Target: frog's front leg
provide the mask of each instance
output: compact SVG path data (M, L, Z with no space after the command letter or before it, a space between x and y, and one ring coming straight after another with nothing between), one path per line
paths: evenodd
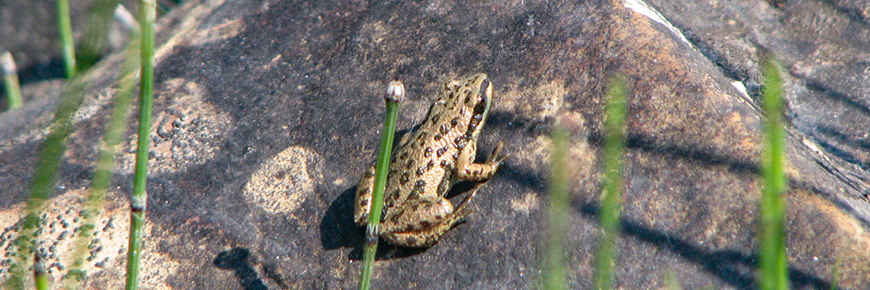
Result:
M392 244L407 247L428 247L434 244L448 231L458 222L468 216L472 211L469 205L471 200L477 194L477 187L453 210L448 200L441 198L443 201L439 202L439 208L435 209L425 209L421 212L419 208L415 213L408 213L408 216L414 216L421 213L425 216L434 211L443 211L438 214L442 214L449 208L451 212L442 218L433 223L433 219L421 219L419 223L410 223L404 226L412 230L389 232L385 232L381 235L384 239ZM429 216L433 218L437 218L437 216Z
M460 153L455 170L457 179L476 182L485 181L493 177L504 159L508 156L506 155L501 155L503 144L503 142L500 142L484 163L473 163L476 150L476 144L473 142L466 145Z

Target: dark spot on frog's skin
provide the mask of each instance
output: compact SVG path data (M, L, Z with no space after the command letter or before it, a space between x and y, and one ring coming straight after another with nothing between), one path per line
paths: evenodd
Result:
M446 193L449 191L451 184L450 186L451 177L452 179L452 174L450 170L446 170L447 174L445 176L441 181L438 187L438 192L441 193Z
M408 172L404 172L401 177L400 180L401 185L404 185L409 181L410 175Z
M439 149L438 149L436 153L437 157L441 157L448 149L446 146L444 147L443 147Z
M361 201L360 199L359 206L365 208L363 207L367 207L369 203L369 199L362 199Z
M475 115L481 115L485 112L486 108L486 103L484 102L480 102L475 105L473 113Z
M427 228L431 226L431 223L428 221L422 221L421 220L420 225L423 228Z
M457 153L454 153L452 157L454 160L458 160L459 158L459 152L455 152Z
M424 157L428 158L431 157L433 150L431 147L427 147L424 151Z
M466 144L466 137L464 136L458 136L453 140L454 146L458 149L459 149L463 148Z
M428 138L428 133L426 132L420 132L420 133L416 138L416 140L421 146L425 144L426 140L427 136Z
M452 165L453 164L449 164L451 163L447 161L449 160L442 160L440 164L443 168L448 169L450 169Z
M426 186L426 182L423 180L417 180L415 184L415 187L420 188L424 187Z
M461 107L463 108L460 108L460 116L465 116L467 113L467 111L465 107Z
M394 205L395 195L396 194L398 194L398 190L396 190L389 195L385 195L387 196L384 200L383 208L390 208Z
M404 152L404 154L403 152L399 158L402 161L406 160L408 156L408 152Z
M428 171L429 170L433 167L435 163L434 160L430 159L426 166L426 170Z
M431 122L436 123L437 123L440 118L440 115L435 115L431 118ZM425 134L425 132L422 133Z
M414 167L415 163L415 160L413 159L411 159L406 162L405 169L410 170Z
M372 167L368 169L364 172L364 178L370 178L374 176L375 174L373 167Z
M436 134L434 137L434 141L438 142L439 141L443 138L443 136L439 134Z
M411 190L407 197L406 202L409 201L414 201L419 199L420 197L420 193L422 193L424 189L423 187L415 187L415 188ZM419 204L419 202L416 202L414 206L420 205Z
M439 214L434 216L436 220L440 220L443 219L443 216Z
M418 241L417 240L415 237L409 237L404 241L409 245L413 245L417 244Z
M463 101L467 104L470 103L471 99L470 96L466 96L465 101Z
M439 129L441 134L445 135L450 131L451 127L446 124L442 124Z
M458 123L459 121L459 117L454 117L450 122L451 126L455 127Z
M421 166L422 167L417 168L416 173L418 177L423 175L426 171L425 167Z
M469 122L468 126L465 133L465 136L470 137L476 131L482 120L483 116L479 114L478 115L474 115Z

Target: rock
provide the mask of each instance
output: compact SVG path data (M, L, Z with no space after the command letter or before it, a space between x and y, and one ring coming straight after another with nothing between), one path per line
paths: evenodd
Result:
M522 289L534 287L546 243L547 189L550 130L558 120L572 132L572 208L566 242L569 289L591 289L599 229L597 220L603 96L609 76L622 73L629 81L628 145L625 163L625 208L616 264L616 286L628 289L660 288L672 277L685 288L754 288L756 214L759 192L762 113L758 108L759 52L767 49L783 60L788 110L788 240L790 285L796 289L830 288L835 277L840 288L870 289L868 179L865 140L868 109L860 65L846 60L829 66L827 51L855 51L850 59L861 59L865 49L829 34L816 45L799 42L793 19L803 31L839 31L849 39L859 39L867 25L848 2L813 15L827 21L805 21L811 7L830 5L820 2L752 2L709 4L661 4L662 14L640 1L565 3L342 2L338 3L215 1L185 4L161 20L158 41L155 111L151 139L147 241L143 257L143 287L332 289L356 287L360 265L362 231L351 223L353 192L362 170L375 158L383 113L381 95L388 80L403 79L408 94L398 122L403 134L421 119L443 81L485 71L493 82L496 101L479 145L481 158L502 139L511 157L474 200L475 212L430 249L410 250L382 244L373 283L383 289ZM86 76L92 86L79 109L46 221L62 220L78 227L63 209L77 208L91 177L122 55L106 58ZM124 281L127 195L131 191L135 137L130 135L119 152L117 173L99 225L101 250L90 263L88 288L112 288ZM0 212L0 228L12 227L19 215L40 145L48 123L2 122L1 126L0 172L18 174L1 180L6 186ZM27 104L28 119L47 120L48 112ZM0 256L7 258L6 244L0 243ZM69 246L57 245L55 250L65 254Z

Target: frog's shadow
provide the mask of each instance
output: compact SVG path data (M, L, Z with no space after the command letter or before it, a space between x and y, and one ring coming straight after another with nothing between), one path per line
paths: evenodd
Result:
M362 247L366 228L356 226L353 220L354 202L356 190L356 185L342 192L330 205L323 217L320 225L321 241L324 250L332 250L340 248L354 248L347 257L352 260L362 260L363 254ZM430 248L410 248L391 245L380 238L376 255L376 260L386 260L414 256L425 252ZM474 183L468 182L460 182L453 187L447 196L451 201L458 202L457 196L467 192L474 187ZM465 222L460 221L455 227ZM434 246L438 246L437 242Z

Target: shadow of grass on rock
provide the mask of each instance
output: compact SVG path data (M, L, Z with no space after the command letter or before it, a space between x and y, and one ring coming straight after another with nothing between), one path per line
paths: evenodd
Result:
M717 277L729 285L743 289L753 289L758 287L754 272L757 266L757 255L737 250L707 250L685 239L649 227L641 223L624 216L620 228L620 234L626 237L633 237L642 242L651 244L661 249L672 252L689 261L698 265L707 272ZM825 279L789 266L788 272L790 283L796 289L831 289L831 283ZM591 217L597 216L600 211L599 205L595 203L581 202L575 201L571 203L584 215Z

